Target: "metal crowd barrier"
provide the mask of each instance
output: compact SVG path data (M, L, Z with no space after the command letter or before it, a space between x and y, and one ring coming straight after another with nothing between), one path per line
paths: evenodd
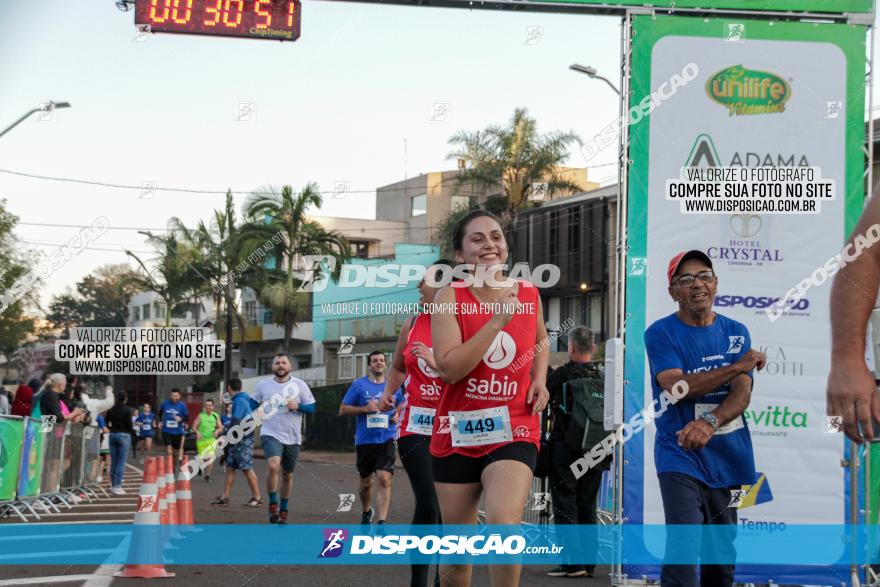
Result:
M71 502L98 498L97 489L102 490L97 482L99 455L98 440L99 434L96 428L83 424L55 423L48 419L23 418L18 416L0 415L0 516L7 517L14 514L24 522L29 522L28 514L39 521L43 515L60 512L59 505L71 508Z

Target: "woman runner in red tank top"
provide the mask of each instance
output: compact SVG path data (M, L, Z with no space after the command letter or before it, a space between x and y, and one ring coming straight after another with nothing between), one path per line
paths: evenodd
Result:
M399 428L398 451L414 493L415 505L412 523L434 525L440 524L440 512L433 481L431 457L429 450L434 416L441 395L442 383L432 354L431 319L429 309L439 288L429 286L423 278L418 285L423 312L407 320L401 330L392 364L387 374L385 390L380 401L380 410L386 410L394 408L394 397L402 382L406 399ZM411 587L428 587L429 565L411 565ZM431 283L437 283L435 267L451 267L455 263L441 258L427 271L434 273Z
M474 283L466 288L461 282L438 292L432 317L432 337L435 361L445 384L436 414L431 444L434 479L444 524L476 524L480 497L485 492L486 524L520 524L532 481L540 437L539 414L550 398L545 384L549 353L544 323L542 305L534 285L505 278L501 270L508 257L507 243L498 220L486 211L474 211L465 216L454 229L453 242L457 262L473 266ZM491 585L518 585L520 565L490 566ZM462 587L470 584L470 565L442 565L443 583Z

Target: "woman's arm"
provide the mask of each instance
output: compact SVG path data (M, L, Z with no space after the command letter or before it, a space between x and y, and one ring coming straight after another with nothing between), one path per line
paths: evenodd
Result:
M406 375L406 370L404 362L404 354L409 333L415 321L415 317L409 317L405 322L399 334L392 364L387 373L384 391L379 403L381 409L385 410L389 409L393 404L393 399L394 395L405 379Z
M496 314L471 338L463 342L455 313L445 311L432 314L432 342L434 350L434 359L443 382L451 384L458 382L476 367L497 335L511 319L513 314L502 313ZM455 291L450 287L446 287L436 294L435 302L442 307L445 303L450 306L455 303ZM516 292L509 290L499 298L498 303L503 307L516 302Z

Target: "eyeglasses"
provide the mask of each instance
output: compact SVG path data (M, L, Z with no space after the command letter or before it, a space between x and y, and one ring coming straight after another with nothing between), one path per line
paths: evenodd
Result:
M673 284L683 287L690 287L694 284L696 279L699 279L703 284L711 284L715 278L715 275L713 271L709 270L698 273L696 275L692 274L683 274L673 281Z

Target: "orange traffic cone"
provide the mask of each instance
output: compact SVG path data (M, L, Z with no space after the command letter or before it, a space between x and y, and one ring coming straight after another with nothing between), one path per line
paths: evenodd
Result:
M160 524L165 525L169 523L167 502L165 468L166 459L162 455L157 458L157 476L156 480L158 491L158 500L159 508Z
M179 471L177 479L176 492L178 515L178 523L186 525L194 525L194 519L192 501L191 482L187 473L187 464L189 460L187 456L183 456L183 465Z
M174 474L174 461L172 455L166 455L165 460L165 479L166 501L168 513L168 524L173 525L178 525L178 514L176 492Z
M129 559L146 555L151 560L160 561L162 556L161 542L156 534L145 532L146 528L137 529L138 526L156 526L160 525L157 480L157 459L149 458L145 461L143 481L139 491L138 506L135 515L134 522L135 528L129 552ZM161 562L152 564L126 564L123 570L113 575L117 577L134 578L158 578L175 577L174 573L167 572Z

